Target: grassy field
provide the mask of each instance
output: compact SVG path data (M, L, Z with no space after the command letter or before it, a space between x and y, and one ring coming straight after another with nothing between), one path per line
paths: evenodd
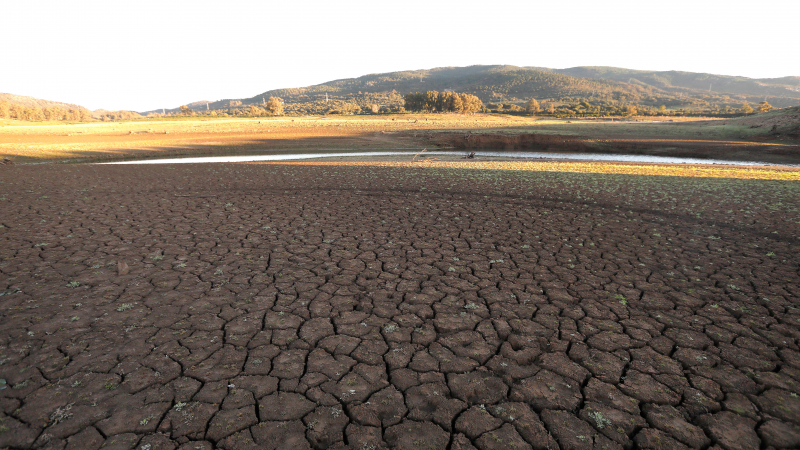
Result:
M162 156L168 155L219 154L246 152L315 149L419 149L433 146L443 136L457 134L494 135L505 136L536 134L570 136L586 141L603 142L607 150L613 151L616 142L648 141L738 144L757 141L766 134L766 129L732 119L676 122L665 119L630 119L541 120L531 117L491 115L406 114L402 115L251 118L187 118L151 119L120 122L78 123L73 124L0 121L0 156L7 157L18 163L30 162ZM769 141L757 145L775 147L797 147L797 141Z
M106 123L76 124L58 124L0 123L0 154L19 162L76 158L101 158L133 156L140 157L166 154L222 153L234 151L321 148L420 148L424 145L420 131L437 129L472 128L497 128L517 121L502 117L482 116L473 117L375 116L326 117L169 120L161 119Z

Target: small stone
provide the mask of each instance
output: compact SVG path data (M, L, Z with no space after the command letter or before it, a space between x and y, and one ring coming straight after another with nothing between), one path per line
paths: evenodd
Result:
M117 264L118 271L118 275L127 275L130 271L130 269L126 262L119 261Z

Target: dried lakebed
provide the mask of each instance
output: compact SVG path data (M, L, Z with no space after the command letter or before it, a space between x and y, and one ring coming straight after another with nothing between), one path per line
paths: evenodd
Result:
M790 448L800 445L800 272L800 182L788 181L463 169L440 167L389 167L273 163L135 166L61 165L5 167L0 172L0 379L0 448L141 449L450 448L454 449L715 448Z

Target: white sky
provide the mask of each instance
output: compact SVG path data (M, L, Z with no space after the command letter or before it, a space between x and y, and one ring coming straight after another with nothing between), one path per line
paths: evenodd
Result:
M0 0L3 39L0 45L0 91L77 104L91 108L145 110L172 108L192 101L250 97L271 89L299 87L374 73L452 66L502 64L559 68L598 65L650 70L677 70L765 78L800 75L800 38L797 33L800 0L668 0L657 2L642 0L501 0L473 2L448 0L340 0L336 1L146 0Z

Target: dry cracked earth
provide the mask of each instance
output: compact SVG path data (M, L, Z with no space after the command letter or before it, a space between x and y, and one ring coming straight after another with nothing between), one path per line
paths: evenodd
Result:
M800 239L800 190L797 182L495 171L276 164L169 165L165 166L14 166L0 172L0 449L379 449L759 449L800 447Z

